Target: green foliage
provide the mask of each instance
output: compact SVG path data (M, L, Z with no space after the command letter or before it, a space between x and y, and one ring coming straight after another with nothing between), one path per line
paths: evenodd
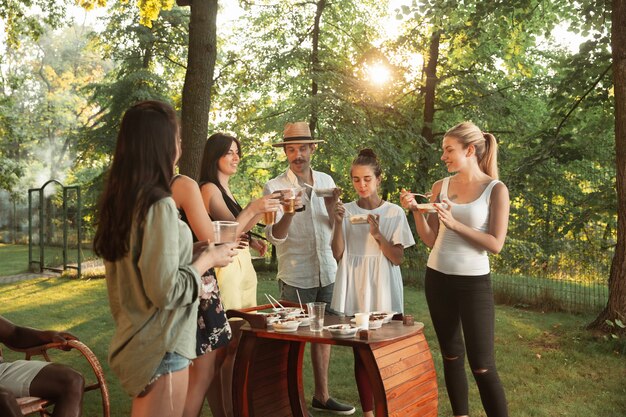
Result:
M3 157L0 156L0 189L3 189L11 193L15 192L15 186L19 183L19 179L23 174L23 170L21 166L16 162L14 160Z
M612 340L616 347L616 351L620 351L622 355L626 354L626 326L622 320L616 318L615 320L611 320L607 319L604 323L612 329L610 335L605 335L605 340Z
M155 99L175 103L179 101L185 62L186 29L188 22L188 13L180 8L169 12L163 12L160 19L149 28L139 23L134 4L119 3L111 7L107 28L100 34L92 38L96 49L102 53L105 58L111 59L115 66L104 78L96 80L87 86L86 91L91 94L91 100L98 105L99 111L89 125L85 126L79 138L79 145L83 159L97 161L111 154L114 148L119 122L124 111L131 105L140 100Z
M33 40L37 40L45 32L47 27L56 28L68 23L67 22L65 5L69 4L69 0L28 0L24 1L4 1L0 3L0 17L5 25L4 29L7 37L7 46L12 47L19 47L21 36L26 36ZM39 10L39 13L33 13L34 10Z

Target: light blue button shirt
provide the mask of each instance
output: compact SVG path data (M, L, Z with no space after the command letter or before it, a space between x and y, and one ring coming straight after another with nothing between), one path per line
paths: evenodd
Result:
M337 265L332 253L331 244L332 230L328 213L323 198L318 196L313 192L310 197L303 192L303 202L306 207L304 211L295 213L289 228L287 236L283 239L276 239L272 233L272 226L266 226L265 233L268 240L276 247L278 263L278 271L277 278L291 286L299 288L315 288L332 284L335 279ZM269 181L264 188L264 194L270 194L275 191L292 187L300 187L296 175L290 170ZM312 170L313 180L313 186L317 188L332 188L336 187L334 180L327 174ZM276 223L282 218L283 213L279 211L276 217Z

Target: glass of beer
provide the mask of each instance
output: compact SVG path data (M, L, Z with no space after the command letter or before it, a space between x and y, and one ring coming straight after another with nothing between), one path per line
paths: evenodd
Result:
M264 219L265 225L273 225L275 222L276 216L276 212L274 211L264 212Z
M290 188L288 189L282 190L281 194L282 194L281 204L285 213L295 213L295 201L297 189L295 188Z

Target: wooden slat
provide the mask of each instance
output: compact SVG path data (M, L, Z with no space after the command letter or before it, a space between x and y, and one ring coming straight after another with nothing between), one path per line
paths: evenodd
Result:
M404 358L423 353L431 354L428 345L425 341L416 343L414 342L411 344L400 349L398 349L385 355L380 354L378 350L374 352L375 357L379 367L383 368L388 366L401 360Z
M412 405L402 408L394 408L390 407L390 411L388 417L438 417L438 404L435 391L434 394L419 405Z
M287 396L286 389L287 391L287 378L286 374L282 374L273 375L271 381L273 382L270 384L266 382L269 380L265 380L265 383L261 384L254 384L252 393L253 397L257 397L273 396L275 399L283 395Z
M418 334L393 343L374 349L374 353L377 358L391 354L397 351L413 345L418 345L425 340L422 332Z
M401 397L407 395L411 396L417 394L411 391L418 389L422 389L421 386L426 383L432 383L436 387L436 375L434 369L427 369L426 371L412 378L406 378L401 382L403 383L385 387L387 398L392 399Z
M412 380L416 378L422 378L423 375L430 375L428 371L433 371L433 365L427 362L423 362L417 366L410 369L403 370L403 371L383 379L383 383L387 391L404 383L407 381Z
M288 397L283 397L277 398L276 392L274 392L274 397L269 397L263 398L263 401L253 401L253 405L250 410L254 410L254 417L266 417L271 416L273 417L288 416L292 415L290 402Z
M388 403L391 404L395 402L403 402L409 404L414 404L416 403L421 404L424 398L430 398L431 394L437 395L438 389L436 382L431 380L426 380L422 378L418 380L407 381L406 386L402 387L402 389L397 391L393 391L391 396L388 397ZM402 396L397 394L402 393Z
M21 412L25 415L37 412L46 409L51 403L51 401L36 397L21 397L16 399L20 408Z
M432 357L429 351L425 351L419 352L415 349L409 349L401 351L403 352L395 357L388 356L377 362L380 370L381 377L384 379L405 369L415 367L425 362L429 363L432 362Z

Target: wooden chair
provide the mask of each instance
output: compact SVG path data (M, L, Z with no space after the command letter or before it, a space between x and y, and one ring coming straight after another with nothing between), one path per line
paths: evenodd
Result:
M92 370L95 377L96 382L91 382L89 378L85 375L85 392L96 390L100 390L102 402L103 417L110 417L110 405L108 388L105 381L104 372L99 361L93 352L83 343L77 340L69 340L67 344L59 343L51 343L40 346L24 349L16 348L6 345L8 349L18 352L24 352L26 361L35 356L42 356L45 361L52 362L48 353L49 349L55 349L69 351L73 349L77 351L86 359ZM18 399L18 403L24 416L36 413L39 413L41 417L50 416L52 412L50 409L55 402L36 397L23 397ZM2 351L0 347L0 357L2 357Z

